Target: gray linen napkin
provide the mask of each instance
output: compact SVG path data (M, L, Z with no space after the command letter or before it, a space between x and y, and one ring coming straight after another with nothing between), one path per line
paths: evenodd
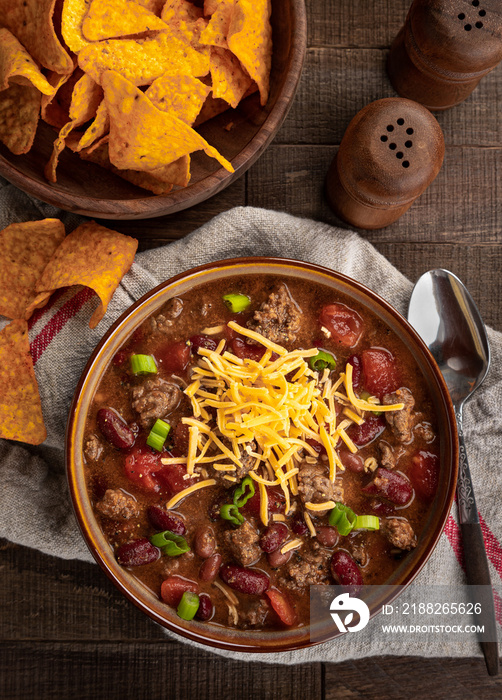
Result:
M216 260L245 255L279 256L307 261L330 267L354 278L376 291L404 314L412 287L411 283L367 242L355 233L282 213L252 208L237 208L220 215L187 237L163 248L141 253L115 293L104 319L94 331L88 328L88 321L97 303L96 297L71 288L31 325L30 338L48 433L47 441L37 449L0 440L2 487L0 494L0 536L58 557L93 561L76 526L69 499L63 467L63 441L67 414L74 389L90 353L110 324L134 301L160 282L194 266ZM493 360L490 375L465 410L465 431L478 506L488 529L488 546L492 580L499 584L502 570L502 523L497 511L502 495L502 476L497 451L502 427L499 408L502 402L502 334L489 331ZM440 635L430 635L425 646L422 637L411 636L405 640L382 635L379 624L373 619L365 630L307 650L277 654L242 655L212 650L224 656L262 662L293 664L314 661L337 661L380 654L443 656L473 656L481 653L474 637L465 637L461 643L448 641ZM406 596L413 602L413 586L461 584L464 580L458 545L455 541L456 524L450 519L449 537L443 534L431 559ZM31 199L0 179L0 228L15 221L60 216L70 231L78 222L78 218Z

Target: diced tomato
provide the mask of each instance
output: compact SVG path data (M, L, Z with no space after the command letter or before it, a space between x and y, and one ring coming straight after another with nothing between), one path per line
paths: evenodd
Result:
M420 450L412 457L410 468L407 473L417 495L423 500L430 501L434 496L437 490L439 479L439 459L437 455L428 451Z
M210 336L204 335L193 335L190 339L192 354L196 355L199 349L200 348L204 348L212 351L216 350L218 344L216 340Z
M357 355L353 355L347 359L347 364L352 365L353 369L352 378L352 382L353 388L357 391L360 387L362 375L362 365L361 358Z
M151 449L145 446L134 447L126 457L124 467L126 476L142 490L148 492L160 492L160 484L155 474L164 467L161 462L161 453L153 453Z
M198 587L195 582L178 576L170 576L161 583L161 599L166 603L174 607L178 607L184 592L189 591L196 593L198 592Z
M285 509L285 499L284 494L280 488L278 487L267 486L268 504L268 513L284 513ZM259 489L256 484L254 496L248 500L243 509L245 511L250 515L253 515L259 518L261 501Z
M264 592L269 599L272 607L284 624L288 626L292 626L298 623L298 616L293 606L283 593L276 589L270 589Z
M362 363L364 375L364 387L371 395L375 395L381 399L385 394L395 391L400 385L399 373L397 368L395 359L391 352L383 348L371 348L362 352Z
M386 419L382 416L367 415L364 423L360 425L353 424L347 431L347 433L351 440L359 447L369 444L383 432L386 426Z
M186 473L186 466L182 464L171 464L165 466L158 471L155 476L162 486L166 488L171 496L172 496L180 492L196 483L196 479L192 478L188 479L183 478Z
M128 356L126 350L122 349L116 352L112 360L112 363L116 366L122 366L126 361Z
M184 341L170 343L165 345L155 353L156 356L164 370L170 373L182 373L186 368L190 359L190 346Z
M352 347L356 345L360 338L363 331L364 323L360 315L355 311L344 304L340 303L335 303L324 306L321 310L319 321L322 327L326 328L331 334L331 341L338 343L346 347Z

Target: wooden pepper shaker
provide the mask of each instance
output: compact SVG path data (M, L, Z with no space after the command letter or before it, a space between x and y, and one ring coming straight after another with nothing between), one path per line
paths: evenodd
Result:
M432 110L443 110L457 105L468 97L482 78L502 60L502 0L413 0L405 23L392 44L387 63L387 72L394 88L401 96L417 101Z
M326 178L326 195L331 208L341 218L356 227L367 229L382 228L397 220L436 177L442 165L445 147L442 131L437 121L429 110L413 101L401 98L386 98L371 103L362 109L351 121L344 135L337 154L332 162Z

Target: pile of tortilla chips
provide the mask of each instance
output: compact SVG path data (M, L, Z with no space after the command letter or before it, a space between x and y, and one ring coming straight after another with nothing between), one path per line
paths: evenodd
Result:
M46 436L39 393L29 346L27 321L35 309L45 306L54 291L62 287L83 285L94 290L100 299L100 304L90 319L89 326L93 329L103 317L115 290L132 263L138 244L136 240L90 221L82 224L66 237L63 224L57 219L12 224L0 232L0 315L13 320L0 331L0 437L35 444L43 442Z
M45 174L49 181L56 182L59 156L65 147L156 194L168 193L175 187L185 187L190 179L190 154L201 149L232 173L232 165L192 127L230 107L236 107L243 98L259 90L261 105L268 100L272 44L270 17L272 0L79 0L0 0L0 105L0 140L15 154L26 154L32 146L40 116L59 131Z

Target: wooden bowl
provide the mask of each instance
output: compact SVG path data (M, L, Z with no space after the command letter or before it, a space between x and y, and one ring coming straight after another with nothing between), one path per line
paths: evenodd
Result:
M439 486L417 548L403 559L384 586L376 586L369 605L372 616L378 613L384 604L390 603L415 579L431 555L445 526L454 498L458 467L458 440L454 411L443 377L429 350L416 332L398 312L379 296L361 284L335 271L305 262L276 258L248 257L213 262L185 272L159 285L131 306L108 330L92 354L77 386L69 413L65 446L66 468L72 502L80 529L94 558L121 593L157 623L186 638L206 645L234 651L263 653L289 651L310 646L339 636L335 626L317 625L271 631L238 630L200 622L183 620L151 590L146 588L131 572L118 564L94 514L87 488L84 470L83 443L87 414L104 371L118 350L147 317L156 313L169 298L189 292L196 294L199 286L215 280L237 280L244 274L267 274L298 278L313 284L321 284L358 302L383 321L411 350L435 408L441 445Z
M54 129L41 121L32 150L26 155L14 156L0 143L0 174L23 191L57 207L91 217L115 219L144 219L170 214L198 204L227 187L251 166L272 140L286 117L293 100L301 74L306 48L306 16L304 0L272 0L273 51L269 100L265 107L260 107L258 92L245 100L234 110L230 109L199 127L198 131L232 163L235 173L229 173L201 151L192 156L192 176L190 185L166 195L155 195L133 185L114 174L94 164L82 160L68 149L62 154L57 172L58 184L50 184L45 180L43 172L52 150L52 145L57 135ZM225 129L232 122L232 128Z

